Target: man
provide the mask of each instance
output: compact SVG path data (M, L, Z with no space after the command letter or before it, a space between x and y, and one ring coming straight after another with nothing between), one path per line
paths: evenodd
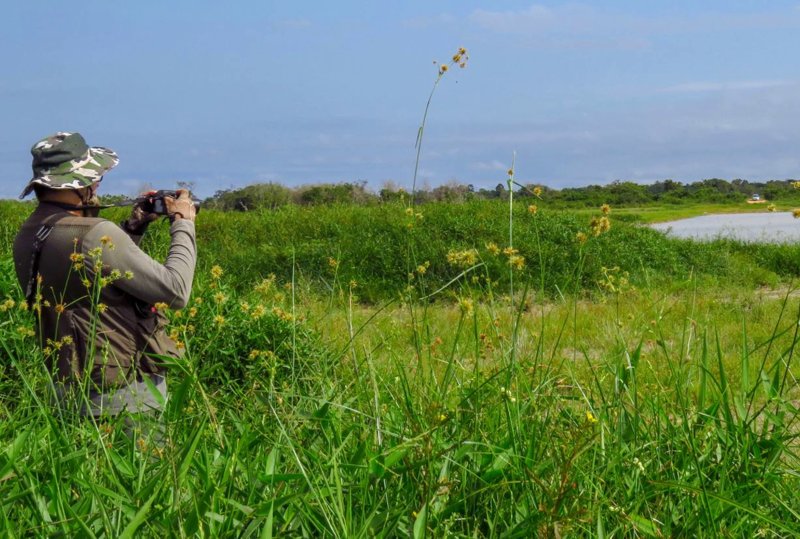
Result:
M89 147L79 133L58 132L37 142L31 149L33 177L19 198L35 192L39 203L16 237L13 248L16 274L37 319L37 332L60 406L98 417L132 413L131 418L160 411L167 395L165 372L160 358L180 355L164 330L165 319L158 309L185 307L190 294L196 259L195 228L195 205L185 190L177 198L165 197L164 202L170 224L171 246L163 266L137 247L148 225L159 216L136 204L129 218L119 226L96 216L99 210L96 191L105 173L118 164L117 154L107 148Z

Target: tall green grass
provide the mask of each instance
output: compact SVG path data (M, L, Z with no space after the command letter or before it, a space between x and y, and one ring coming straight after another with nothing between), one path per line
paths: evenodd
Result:
M166 444L124 435L121 423L63 419L45 402L47 376L32 338L16 328L30 328L30 314L7 301L1 328L5 360L0 381L0 525L8 536L319 536L334 537L719 536L793 535L798 532L797 423L795 350L800 307L792 295L742 307L740 317L704 298L702 287L671 295L619 287L600 303L587 303L572 295L557 303L530 302L535 283L523 282L517 307L466 273L447 289L461 306L421 303L407 296L404 304L365 308L350 300L357 290L342 282L330 299L307 297L289 281L270 280L241 293L233 285L236 275L200 273L192 306L172 317L170 329L186 349L186 357L170 365L171 397L165 414ZM2 294L21 299L7 276ZM330 323L343 328L332 335L325 331Z

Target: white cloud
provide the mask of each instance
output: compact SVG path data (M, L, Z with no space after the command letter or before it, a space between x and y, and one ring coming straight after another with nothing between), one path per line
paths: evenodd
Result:
M593 41L599 38L616 38L627 42L641 40L654 35L663 34L693 33L726 30L800 28L800 6L787 9L766 7L761 11L734 14L713 11L675 15L638 15L596 7L586 4L573 3L555 7L549 7L537 4L518 10L495 11L488 9L476 9L469 16L469 20L480 27L497 33L512 34L533 34L541 38L573 36Z
M526 32L551 28L555 25L564 22L554 10L542 5L533 5L525 9L517 11L493 11L477 9L470 14L470 20L483 27L498 32Z
M487 161L482 161L474 162L470 164L470 168L479 171L507 171L509 167L509 164L501 162L497 160Z
M755 80L750 81L715 82L705 81L690 82L678 84L661 89L660 92L671 93L697 93L748 90L757 90L774 88L796 84L795 82L782 80Z

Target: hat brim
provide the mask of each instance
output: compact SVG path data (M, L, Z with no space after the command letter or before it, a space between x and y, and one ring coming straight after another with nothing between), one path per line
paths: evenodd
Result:
M24 198L32 192L34 185L41 185L53 189L78 189L90 186L101 181L103 175L117 165L119 161L117 154L111 149L100 147L90 147L85 155L79 159L72 160L61 164L48 170L44 170L38 175L33 177L21 194L19 198Z

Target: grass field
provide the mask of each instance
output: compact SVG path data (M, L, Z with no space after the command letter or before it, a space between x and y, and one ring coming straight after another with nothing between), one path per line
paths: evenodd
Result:
M171 314L169 330L185 349L184 358L169 365L170 398L164 416L166 443L155 444L145 436L125 437L120 424L67 418L47 405L47 377L28 311L22 309L7 247L30 206L1 203L0 339L5 358L0 367L0 524L4 536L441 537L718 537L795 536L800 532L798 460L798 371L794 357L800 321L800 300L794 288L800 257L792 244L751 248L730 241L701 244L669 239L636 224L703 209L610 209L610 230L600 223L603 213L552 210L486 201L457 205L292 208L248 214L202 212L198 220L199 265L191 307ZM155 224L145 247L158 258L166 252L167 227Z

